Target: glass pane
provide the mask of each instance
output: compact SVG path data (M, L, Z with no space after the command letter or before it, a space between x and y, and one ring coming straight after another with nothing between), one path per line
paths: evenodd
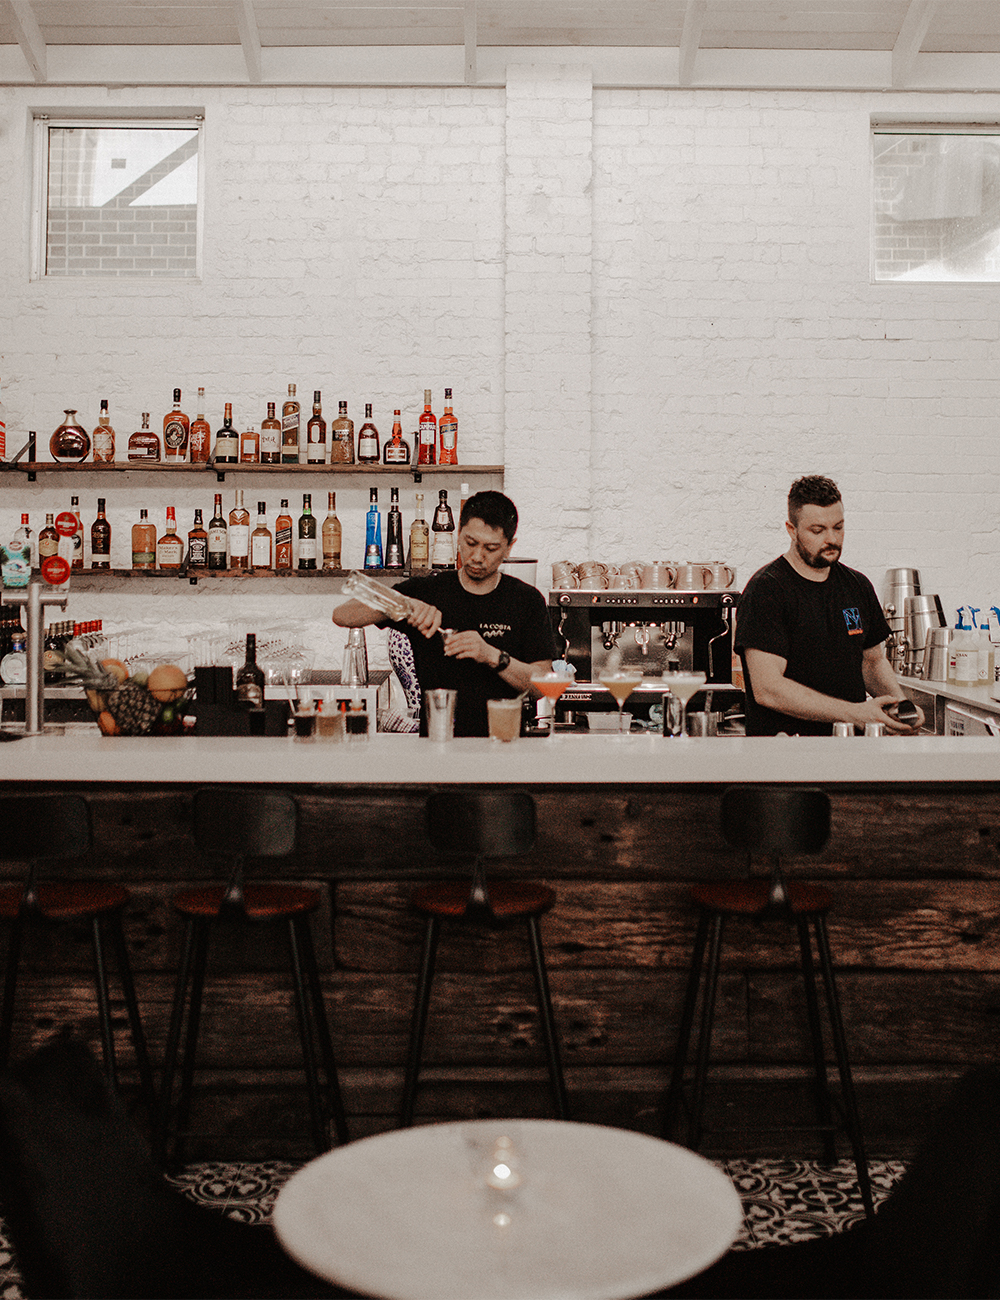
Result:
M50 127L49 132L46 274L52 276L95 276L178 277L196 276L198 130L194 128L96 127Z

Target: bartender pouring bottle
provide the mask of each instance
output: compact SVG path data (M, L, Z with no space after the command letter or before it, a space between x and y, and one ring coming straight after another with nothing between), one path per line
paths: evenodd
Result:
M844 514L840 492L833 480L811 475L794 481L789 493L786 528L792 543L786 553L753 574L739 600L736 647L743 663L746 691L746 730L748 735L831 735L833 722L847 722L859 727L871 722L885 723L886 733L915 735L924 719L919 709L913 726L901 723L883 710L905 697L884 650L890 630L871 582L862 574L840 563L844 529Z
M460 515L458 541L459 568L408 579L395 588L410 598L414 606L406 622L395 624L410 637L421 691L446 687L457 691L454 732L455 736L488 736L487 700L515 697L529 688L531 676L550 671L555 647L545 600L535 588L500 571L514 544L519 515L511 499L496 491L484 491L469 497ZM333 609L333 623L347 628L387 623L385 615L354 599ZM426 715L421 720L421 735L427 735Z

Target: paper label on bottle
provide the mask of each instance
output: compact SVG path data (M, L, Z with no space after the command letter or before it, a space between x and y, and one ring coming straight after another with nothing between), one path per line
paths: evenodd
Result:
M251 563L253 567L270 567L271 559L271 540L270 536L252 537L251 544Z
M378 442L377 437L367 435L363 437L359 437L358 446L358 453L359 459L372 461L374 462L378 460Z
M457 420L445 420L443 417L439 425L441 447L443 451L452 451L456 449L458 428Z
M95 462L114 462L114 436L110 430L99 426L93 433L93 455Z
M261 454L272 454L278 452L280 448L279 437L281 432L276 428L272 428L262 427L259 437L259 447Z
M187 430L183 422L176 420L169 420L164 428L164 443L165 447L175 451L184 447L187 436Z
M315 560L317 552L316 538L300 537L298 550L300 560Z
M229 552L231 558L247 557L249 553L249 543L250 531L249 524L234 524L229 526Z
M275 534L275 541L277 546L286 545L291 545L292 539L292 531L291 522L286 526L277 528Z
M203 567L207 566L208 548L208 537L189 538L188 563L190 567Z

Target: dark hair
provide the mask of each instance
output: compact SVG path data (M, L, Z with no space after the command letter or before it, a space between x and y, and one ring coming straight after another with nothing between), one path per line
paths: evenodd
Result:
M842 500L838 487L831 479L821 476L815 475L800 478L793 483L788 494L788 519L793 525L797 524L799 514L805 505L814 505L822 507L832 506Z
M460 516L459 527L462 528L471 518L479 519L488 527L502 529L508 543L512 542L516 534L518 519L518 512L512 501L502 493L490 489L475 494L466 500Z

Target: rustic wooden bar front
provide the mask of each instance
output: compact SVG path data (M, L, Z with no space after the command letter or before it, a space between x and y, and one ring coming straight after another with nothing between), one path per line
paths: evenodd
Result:
M718 795L733 781L795 781L821 785L833 799L833 833L824 854L791 870L833 883L837 900L830 927L865 1126L873 1153L904 1153L946 1083L974 1061L995 1059L1000 1000L1000 742L974 739L784 740L565 737L501 747L470 740L439 746L411 737L378 736L368 743L345 745L206 738L127 740L66 734L3 746L5 789L75 789L91 802L95 840L90 862L71 866L75 873L123 880L135 895L126 926L153 1058L160 1059L182 931L168 904L175 885L209 878L190 836L191 794L202 784L270 783L292 792L300 807L300 850L268 866L269 877L321 882L328 903L315 931L353 1132L361 1136L393 1125L422 927L406 906L410 881L440 871L423 833L427 790L446 784L529 787L537 800L539 832L535 853L515 870L553 883L559 900L543 929L575 1117L655 1131L657 1107L666 1079L695 918L686 896L689 883L741 870L718 831ZM520 931L486 941L460 932L443 943L418 1112L428 1118L550 1113L527 952ZM228 1130L239 1153L302 1154L303 1123L293 1016L280 947L263 933L226 939L218 948L203 1024L207 1125ZM782 1117L806 1100L795 1081L808 1050L790 931L750 924L730 930L715 1035L717 1114ZM87 938L81 931L67 950L65 935L32 941L16 1033L24 1050L67 1021L95 1033ZM710 1149L807 1151L801 1138L719 1134ZM121 1014L121 1058L130 1060Z

